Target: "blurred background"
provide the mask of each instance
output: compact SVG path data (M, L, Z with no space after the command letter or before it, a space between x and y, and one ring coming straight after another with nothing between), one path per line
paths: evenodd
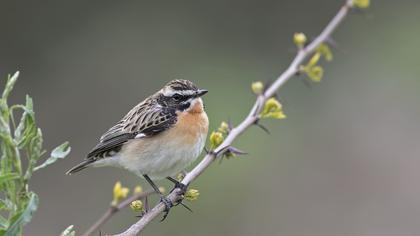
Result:
M135 176L115 168L89 169L72 176L65 176L65 171L82 160L97 142L98 137L117 121L132 107L172 79L179 78L187 79L211 91L204 97L213 130L224 120L230 119L235 125L246 115L255 99L249 88L252 81L272 81L283 71L294 56L293 32L305 32L310 38L316 36L336 12L344 1L323 0L315 1L294 0L272 1L225 0L197 1L3 1L0 8L0 77L20 69L21 75L10 102L24 102L24 94L30 94L34 99L38 124L42 127L47 149L69 140L73 149L69 157L36 174L32 180L31 188L40 195L40 206L33 220L25 229L25 235L57 235L70 224L74 224L78 234L86 230L107 208L112 198L112 187L118 179L131 188L140 183L146 189L147 184ZM293 79L278 92L288 118L284 120L264 120L263 124L271 130L270 136L254 126L236 141L235 146L246 151L250 155L213 164L191 187L200 189L200 199L190 204L193 214L180 207L174 208L165 223L154 222L145 230L144 235L218 235L357 236L418 235L420 218L420 126L419 35L420 1L373 1L369 11L352 14L333 36L340 48L335 49L333 62L325 65L325 76L320 84L305 85L299 77ZM126 208L101 229L102 235L121 232L137 220L133 212ZM165 180L160 185L171 187Z

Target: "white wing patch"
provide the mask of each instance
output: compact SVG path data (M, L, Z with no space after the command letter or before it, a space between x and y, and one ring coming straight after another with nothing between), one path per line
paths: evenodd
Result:
M140 133L136 135L135 138L135 139L139 139L140 138L146 137L147 136L143 133Z

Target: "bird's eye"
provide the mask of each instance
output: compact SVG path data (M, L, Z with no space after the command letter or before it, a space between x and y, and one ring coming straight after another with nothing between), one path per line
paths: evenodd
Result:
M179 94L177 93L172 96L172 98L176 101L178 101L183 97Z

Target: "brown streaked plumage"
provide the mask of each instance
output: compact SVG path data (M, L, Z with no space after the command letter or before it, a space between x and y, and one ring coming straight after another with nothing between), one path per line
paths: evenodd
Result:
M128 112L123 118L100 137L99 142L88 154L84 161L69 170L66 174L71 174L91 166L97 167L102 166L112 166L124 168L137 175L145 178L160 196L165 205L167 214L172 206L171 202L165 198L154 183L154 179L168 178L184 191L186 187L171 177L182 171L199 156L204 147L208 130L208 120L201 97L208 91L199 89L192 82L185 80L173 80L167 84L160 90L140 103Z

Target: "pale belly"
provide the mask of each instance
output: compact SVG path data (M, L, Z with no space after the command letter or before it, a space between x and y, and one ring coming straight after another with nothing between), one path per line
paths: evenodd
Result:
M208 128L208 124L207 117L204 112L205 125L192 126L176 126L155 136L148 138L140 138L129 141L122 149L118 155L119 165L124 168L140 176L147 175L152 179L160 179L175 175L184 170L194 161L195 161L202 151L205 145Z

